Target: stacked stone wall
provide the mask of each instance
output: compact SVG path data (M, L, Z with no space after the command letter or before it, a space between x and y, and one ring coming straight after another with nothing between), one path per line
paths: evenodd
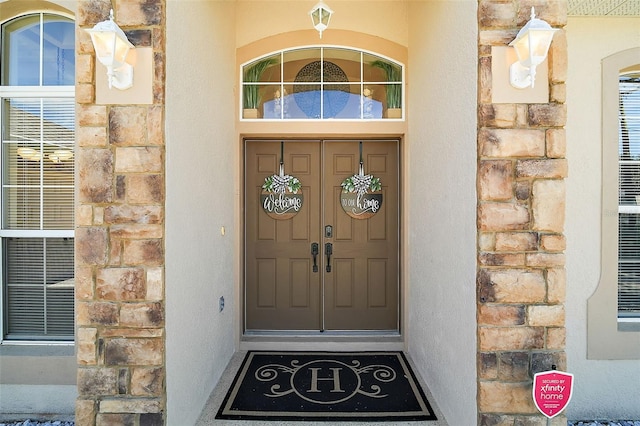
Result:
M479 9L478 167L477 184L478 200L477 223L478 231L477 290L478 352L477 356L479 425L545 425L547 420L535 407L532 396L532 380L535 373L548 370L554 365L560 370L566 370L565 341L565 239L564 235L565 185L568 169L565 153L566 94L567 45L563 28L566 23L566 1L534 1L479 0ZM541 104L507 103L492 104L492 46L507 46L529 19L532 5L537 16L560 30L556 33L549 54L549 82L540 80L535 84L549 84L549 102ZM566 418L559 416L551 420L553 425L566 424Z
M164 425L166 409L165 371L164 236L164 60L165 0L83 0L78 3L76 37L77 65L76 82L77 148L76 269L76 319L77 327L78 397L76 408L76 425ZM95 98L95 73L107 71L95 58L95 53L87 29L108 18L113 7L116 21L136 47L153 48L153 103L149 105L97 105Z

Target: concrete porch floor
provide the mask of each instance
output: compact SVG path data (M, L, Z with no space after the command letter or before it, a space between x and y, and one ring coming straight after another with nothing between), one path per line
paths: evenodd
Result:
M322 426L326 426L333 424L360 426L381 424L386 422L331 422L325 421L321 422L309 421L302 422L280 421L268 421L264 420L252 421L224 420L215 419L216 414L246 354L246 351L237 351L230 361L218 384L210 396L195 426L224 425L230 426L255 425L274 425L282 426L295 424L296 425L300 424ZM398 421L388 422L397 425L448 426L442 414L436 405L430 391L416 370L409 356L405 353L417 377L438 420L436 421L414 421L400 422Z

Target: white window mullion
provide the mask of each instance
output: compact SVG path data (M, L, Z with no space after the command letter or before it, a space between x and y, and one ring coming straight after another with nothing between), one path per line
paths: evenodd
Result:
M40 54L39 67L39 85L42 86L44 85L44 17L43 13L40 13L40 25L39 50Z
M0 231L0 238L74 238L74 230L9 230L5 229Z
M325 117L324 110L324 88L325 90L324 83L324 47L321 47L320 50L320 118L322 121Z
M40 127L40 150L42 158L39 164L40 170L40 174L39 197L40 201L39 218L39 228L40 230L44 229L44 166L46 159L45 160L44 141L44 101L42 98L40 101L40 119L39 123Z
M47 241L46 237L43 241L43 279L42 283L43 293L44 322L44 334L48 336L48 324L47 317L48 319L47 310L47 277Z
M361 50L359 53L359 63L360 61L359 68L360 76L359 80L360 102L360 119L364 119L364 104L365 106L364 99L364 73L363 68L364 70L363 59L363 53Z

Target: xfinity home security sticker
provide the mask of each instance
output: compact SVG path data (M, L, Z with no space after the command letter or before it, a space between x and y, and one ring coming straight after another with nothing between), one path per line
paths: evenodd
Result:
M553 370L535 374L533 385L533 398L536 406L539 411L548 418L552 418L558 415L568 404L572 396L573 382L573 374Z

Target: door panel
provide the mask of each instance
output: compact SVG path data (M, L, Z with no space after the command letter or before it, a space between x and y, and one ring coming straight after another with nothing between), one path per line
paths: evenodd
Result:
M319 241L320 201L319 195L320 163L320 143L285 142L285 173L299 178L302 184L303 204L299 213L289 220L274 220L264 212L260 203L261 186L267 176L279 173L280 142L255 141L246 143L246 200L245 204L246 214L246 290L245 295L246 317L246 328L256 330L316 330L321 327L320 306L320 274L312 272L312 260L310 254L311 241Z
M303 187L303 206L298 214L287 220L274 220L264 212L260 203L261 186L267 176L279 173L280 141L246 141L245 213L246 229L245 313L247 330L398 330L398 272L398 141L363 141L363 160L365 173L381 178L383 198L382 206L374 216L364 220L353 219L345 213L340 204L341 184L344 179L358 172L360 158L358 141L288 141L284 143L284 173L299 178ZM318 243L317 272L313 272L312 243ZM332 244L332 253L330 257L325 254L325 244ZM326 225L332 226L331 236L326 234Z
M325 223L334 226L334 238L325 240L333 242L333 261L335 268L324 274L324 325L326 330L398 330L398 324L398 174L397 141L386 142L368 141L363 142L363 160L365 172L381 179L383 200L380 210L371 218L363 220L353 219L345 213L340 204L341 183L346 178L357 172L359 167L359 143L354 141L340 142L326 141L324 147L323 201L325 214Z

